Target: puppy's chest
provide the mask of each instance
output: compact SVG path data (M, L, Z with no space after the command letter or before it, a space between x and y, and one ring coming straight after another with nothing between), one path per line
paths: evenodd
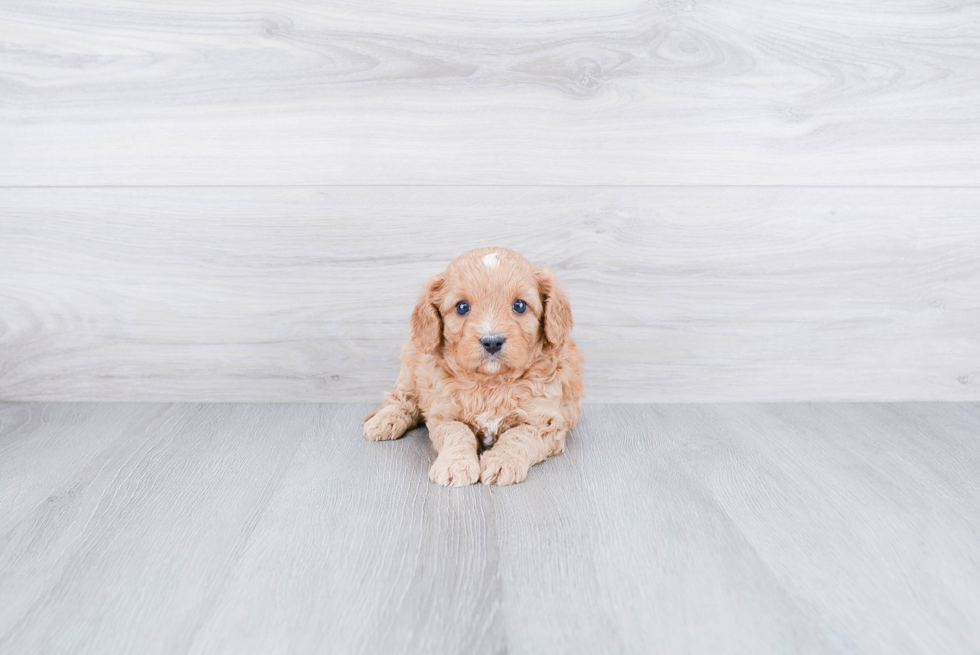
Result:
M503 432L520 423L520 418L523 413L520 407L521 394L510 392L490 394L478 394L463 400L459 404L460 415L458 420L468 424L478 436L485 447L490 447Z

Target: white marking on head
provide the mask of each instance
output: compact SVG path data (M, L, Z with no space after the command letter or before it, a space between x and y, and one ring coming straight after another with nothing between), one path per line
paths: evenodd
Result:
M496 268L499 264L499 259L497 253L493 252L484 256L482 259L483 263L489 268Z
M496 360L490 360L485 363L485 368L488 373L495 373L499 370L500 366L500 362Z

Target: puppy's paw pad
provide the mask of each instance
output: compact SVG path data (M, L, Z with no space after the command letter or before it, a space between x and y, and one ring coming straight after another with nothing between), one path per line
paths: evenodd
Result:
M503 486L523 482L527 477L529 467L514 457L495 452L491 450L484 454L480 461L481 470L480 479L482 483Z
M464 486L472 484L478 481L480 477L480 463L475 453L470 455L444 454L439 456L429 470L429 477L432 482L444 486Z
M365 422L363 431L366 438L373 441L393 440L402 436L410 425L411 421L404 411L395 406L390 405L381 409L373 416Z

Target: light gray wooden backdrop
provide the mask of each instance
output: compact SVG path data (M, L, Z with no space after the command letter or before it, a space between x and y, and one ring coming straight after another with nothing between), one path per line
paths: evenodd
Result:
M853 400L980 400L980 4L919 0L900 3L627 1L321 2L301 0L212 3L36 0L0 5L0 400L376 400L393 378L409 312L423 281L461 251L481 244L512 247L558 272L573 299L579 339L587 354L590 401Z

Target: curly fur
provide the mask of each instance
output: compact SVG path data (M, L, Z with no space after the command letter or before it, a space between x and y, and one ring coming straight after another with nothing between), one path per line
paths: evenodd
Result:
M429 281L410 319L411 337L402 350L401 371L393 389L386 394L384 404L365 418L364 435L373 441L396 439L424 420L437 456L428 474L437 484L461 486L480 481L502 485L524 481L531 466L564 450L567 432L575 426L581 412L583 355L570 336L573 323L569 301L551 273L535 267L517 252L501 248L481 248L464 253ZM506 338L502 350L494 356L485 351L479 339L490 333ZM455 305L465 299L472 309L465 317L456 314ZM513 311L513 302L521 298L529 307L523 315Z

